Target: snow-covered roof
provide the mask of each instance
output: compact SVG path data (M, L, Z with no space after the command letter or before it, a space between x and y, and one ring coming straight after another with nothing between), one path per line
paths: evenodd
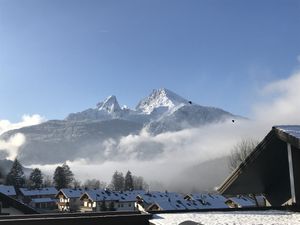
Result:
M283 125L279 126L275 126L276 129L277 127L277 129L282 131L298 139L300 139L300 126L298 125Z
M203 204L202 206L199 201L191 200L187 200L180 194L172 192L148 192L150 193L145 193L138 196L146 203L146 204L151 205L146 208L146 210L151 210L154 205L155 205L159 206L161 210L190 210L199 209L203 208Z
M144 191L139 191L137 190L133 191L129 191L119 192L106 190L100 189L91 189L93 190L88 190L83 193L87 195L93 201L103 201L103 200L107 201L111 201L130 202L135 202L136 200L136 196L140 194L145 193Z
M46 203L57 202L57 200L50 198L35 198L30 200L32 201L30 202L37 203Z
M46 187L44 188L35 189L21 188L19 189L22 194L22 195L27 196L32 196L49 195L56 195L58 192L56 188L52 187Z
M100 189L92 189L94 190L89 190L85 191L85 195L86 193L92 201L103 201L101 200L110 201L116 201L120 198L119 193L114 192L106 190Z
M155 205L159 206L161 210L184 210L186 209L182 203L180 202L178 202L170 200L160 199L150 206L149 207L150 210L154 204Z
M68 198L78 198L82 196L85 191L86 190L79 188L79 189L63 188L65 189L60 189L59 193L60 192L61 192Z
M2 193L8 196L15 196L16 194L15 188L13 186L1 185L0 186L0 193Z
M232 212L206 212L184 213L165 213L154 214L152 219L150 219L150 223L156 225L170 225L191 224L214 225L232 225L236 224L249 225L259 224L268 225L272 225L276 224L280 225L293 224L299 224L300 218L300 213L296 212L278 211L270 210L265 211L254 211ZM185 222L187 221L192 221L189 223Z
M158 206L163 210L185 210L206 209L229 208L225 203L227 199L221 195L217 194L202 194L198 193L187 195L191 198L186 199L180 194L172 192L148 192L150 193L145 193L138 196L143 200L143 202L150 206L147 208L151 209L155 203Z
M179 199L177 198L182 198L184 197L176 193L160 192L149 192L145 193L139 194L139 197L142 198L145 203L150 204L154 203L158 201L167 199L172 198Z
M136 197L140 194L142 194L146 192L142 190L135 190L133 191L127 191L121 192L120 198L119 201L122 202L134 202L136 201Z
M242 207L252 207L256 206L255 202L253 202L255 201L249 198L244 196L239 196L241 197L232 197L228 199L230 200Z
M199 201L204 207L202 208L215 208L213 209L220 208L228 208L228 207L225 202L226 202L227 199L223 196L219 194L214 194L198 193L194 193L189 195L192 199Z

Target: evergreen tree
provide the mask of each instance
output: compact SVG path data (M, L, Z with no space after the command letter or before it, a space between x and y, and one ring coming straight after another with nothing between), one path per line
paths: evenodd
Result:
M55 171L54 174L53 178L53 182L55 186L57 189L68 188L70 187L74 179L74 176L68 165L64 164L62 166L58 166Z
M22 166L18 160L16 158L13 163L12 167L10 171L7 175L6 180L6 184L8 185L12 185L16 187L14 188L19 188L24 186L25 182L25 177Z
M132 175L130 171L128 171L125 176L125 191L132 190L133 190L133 179Z
M3 184L5 181L5 176L4 176L2 167L0 167L0 184Z
M113 175L111 183L112 188L116 191L123 191L124 189L124 180L125 180L122 172L115 171L115 173Z
M104 189L108 186L106 182L100 181L96 179L88 179L84 182L83 187L90 189Z
M29 182L30 188L41 188L43 184L43 178L41 170L37 168L35 168L31 173L29 177Z
M70 169L70 168L65 162L62 167L64 172L67 185L68 188L72 183L74 180L74 175Z
M66 186L66 184L64 174L63 168L60 166L58 166L55 170L53 178L53 182L55 186L58 190L62 188L65 188Z

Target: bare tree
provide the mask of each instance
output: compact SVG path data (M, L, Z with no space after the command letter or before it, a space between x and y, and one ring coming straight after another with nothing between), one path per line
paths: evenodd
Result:
M133 189L136 190L149 190L149 185L145 182L143 177L139 176L133 176Z
M81 186L81 181L78 180L74 178L72 182L72 185L70 185L74 187L72 188L78 189L76 188L81 188L82 184Z
M44 175L43 186L44 187L48 187L53 186L52 177L49 175Z
M255 148L258 144L259 142L258 140L248 139L242 139L241 141L236 144L233 148L229 157L229 169L232 171L236 169L246 158Z
M90 189L105 189L107 187L107 183L106 183L102 181L100 181L96 179L89 179L85 181L83 185L83 187Z

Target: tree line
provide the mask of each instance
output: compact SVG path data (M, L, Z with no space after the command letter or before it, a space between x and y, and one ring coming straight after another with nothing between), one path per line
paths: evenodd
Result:
M16 159L15 159L9 172L5 177L2 173L2 179L6 185L13 185L16 189L24 187L32 189L40 188L44 187L55 186L58 190L64 188L76 188L101 189L107 188L111 190L117 191L138 190L149 190L149 185L145 182L143 177L139 176L134 176L129 170L124 177L123 172L115 171L112 177L110 184L96 179L89 179L82 183L80 181L76 180L74 175L69 166L65 163L60 166L57 166L54 172L53 177L44 175L39 168L34 168L28 177L25 176L21 163Z

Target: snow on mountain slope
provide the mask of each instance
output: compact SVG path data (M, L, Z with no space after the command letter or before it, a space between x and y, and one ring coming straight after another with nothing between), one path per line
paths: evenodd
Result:
M157 134L170 131L178 131L183 129L201 126L206 125L210 123L214 123L223 122L227 120L231 120L233 118L237 118L234 115L221 109L216 108L212 107L206 107L198 105L183 105L183 106L173 111L172 113L166 114L159 119L154 121L151 121L146 127L149 132L153 134Z
M66 119L68 121L88 121L93 120L102 121L114 119L120 119L124 117L128 116L132 113L130 109L125 108L121 108L117 100L116 96L113 95L108 97L103 101L97 104L96 108L92 108L82 111L83 112L73 113L69 114Z
M188 100L185 99L176 94L168 89L162 88L163 89L159 89L153 90L153 92L149 96L140 101L136 108L136 110L142 112L146 114L150 114L155 110L163 109L161 110L163 111L170 110L175 107L181 105L189 104Z
M83 157L92 158L98 157L105 160L103 143L109 140L117 143L123 137L132 134L137 134L144 128L149 131L149 135L156 135L166 132L179 131L188 128L197 127L213 123L221 122L230 119L236 118L236 116L221 109L203 106L192 103L169 90L165 89L159 89L153 91L149 96L140 101L135 111L125 107L121 108L115 96L110 96L93 108L88 109L81 112L69 114L67 118L63 120L56 120L48 121L38 125L10 131L1 135L0 139L6 140L16 133L20 133L24 134L26 138L26 142L20 149L18 157L27 163L51 163L62 162L68 159L70 160ZM155 152L156 147L147 152L148 155L159 154L160 150Z
M97 104L97 107L99 111L107 111L109 113L113 113L122 111L121 107L120 107L118 102L116 96L113 95L106 98L104 102L101 102Z

